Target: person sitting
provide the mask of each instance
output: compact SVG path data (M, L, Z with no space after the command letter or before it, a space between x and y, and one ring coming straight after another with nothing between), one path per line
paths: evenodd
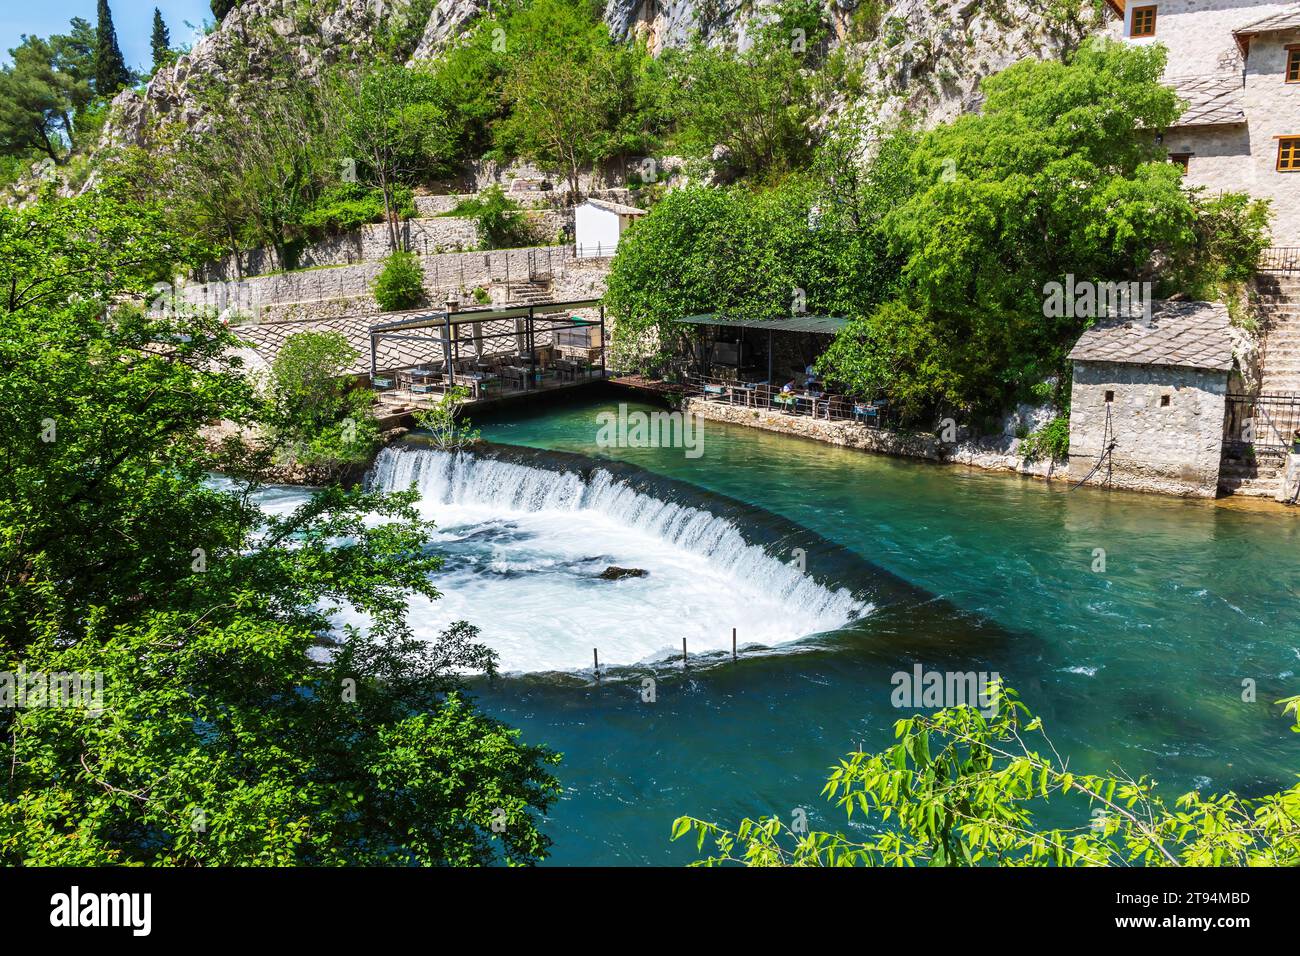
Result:
M796 381L792 379L781 388L782 394L792 394L796 386Z

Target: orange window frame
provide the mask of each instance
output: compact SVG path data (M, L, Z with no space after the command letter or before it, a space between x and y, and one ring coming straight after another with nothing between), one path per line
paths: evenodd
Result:
M1300 136L1289 136L1287 137L1279 137L1279 142L1277 166L1277 172L1300 172Z
M1158 10L1157 4L1133 8L1130 26L1130 38L1143 38L1154 37L1156 33Z

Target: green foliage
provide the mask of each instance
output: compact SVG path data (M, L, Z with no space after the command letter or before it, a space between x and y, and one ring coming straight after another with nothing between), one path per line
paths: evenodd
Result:
M786 4L779 10L783 15L759 33L753 45L739 54L698 42L681 56L671 59L672 86L680 91L675 98L678 142L689 151L706 156L719 145L726 151L724 162L735 174L760 179L776 179L793 170L806 167L812 156L811 121L819 115L815 78L808 68L827 31L822 10L818 4Z
M967 705L896 721L896 743L880 753L853 752L840 761L822 792L853 821L866 822L874 832L863 837L827 832L793 833L781 818L746 819L733 831L686 816L673 823L673 839L694 834L701 849L710 840L717 850L699 862L708 865L735 863L753 866L966 866L988 864L1015 866L1294 866L1300 863L1300 785L1258 799L1188 793L1168 805L1150 779L1073 773L1045 733L1042 724L1011 690L1002 689L992 718ZM1039 827L1034 814L1054 799L1067 805L1053 807L1056 815L1073 817L1074 826ZM1300 697L1280 702L1294 715Z
M392 253L383 260L383 266L374 284L374 295L381 309L385 311L398 311L414 308L422 302L425 294L423 286L424 274L419 261L414 253L400 250Z
M13 760L0 785L0 865L526 864L544 857L548 845L535 820L559 794L549 769L559 758L477 711L465 696L457 673L495 670L495 657L463 623L431 642L415 639L405 620L411 594L435 598L429 527L417 517L413 497L328 488L288 513L264 515L251 502L278 451L273 444L205 441L200 431L222 419L253 434L270 434L267 408L242 373L232 333L210 314L149 316L139 306L153 282L196 252L169 233L160 211L121 199L118 185L106 183L84 195L0 211L0 448L0 671L97 672L103 683L102 707L0 707L0 737ZM357 611L365 626L340 628L333 614L343 606Z
M94 31L85 20L73 19L70 34L53 36L48 41L35 37L25 37L20 45L10 51L12 63L0 68L0 154L29 159L38 153L62 165L82 139L82 121L93 99Z
M460 450L479 442L481 435L479 430L471 428L460 419L463 406L470 398L470 390L462 386L455 386L445 392L438 404L418 413L416 417L418 426L434 447L444 451Z
M649 369L682 350L687 332L676 320L689 315L718 313L753 320L784 318L801 309L812 314L839 315L859 303L879 301L891 287L894 269L878 236L870 230L850 228L816 183L792 179L779 188L759 192L739 185L727 189L690 187L670 192L621 239L607 285L606 303L616 319L614 347L621 365Z
M289 337L277 354L270 371L268 386L269 411L266 419L282 459L335 472L344 466L367 462L378 443L378 428L369 411L374 399L368 391L357 388L348 371L360 357L340 332L302 332Z
M390 236L390 249L398 249L398 191L419 176L440 170L452 152L452 131L446 111L440 103L438 87L431 74L396 64L380 64L344 78L340 85L341 130L346 158L356 164L358 174L378 188L383 198Z
M532 227L516 202L507 197L500 186L495 184L485 189L476 197L460 201L450 215L475 219L477 224L481 247L485 249L509 248L529 245L534 239Z
M155 71L164 66L169 64L173 58L173 52L170 47L170 33L159 9L155 6L150 41L153 63L153 67Z
M94 74L96 95L106 99L111 99L134 79L127 67L117 39L108 0L98 0Z
M210 0L210 5L212 12L218 23L232 10L239 5L239 0Z
M644 47L620 45L610 39L608 30L589 4L572 0L534 0L509 18L505 36L515 43L501 88L508 111L494 126L495 145L506 154L522 156L564 174L571 196L578 196L580 170L644 145L654 117L648 114L640 86L650 72Z
M325 191L302 217L301 225L306 229L327 234L335 234L355 230L364 225L383 221L385 214L383 193L378 189L354 182L341 184ZM409 187L399 186L393 191L398 217L407 220L415 216L414 193Z
M1041 428L1028 435L1020 445L1020 452L1025 459L1032 461L1045 457L1055 461L1061 461L1068 457L1070 440L1068 416L1058 416Z
M905 414L917 419L942 406L975 417L998 412L1038 383L1063 371L1066 353L1087 320L1044 316L1043 287L1072 273L1079 281L1156 281L1158 290L1179 286L1182 276L1205 268L1215 274L1244 268L1262 234L1249 230L1258 219L1234 198L1214 213L1187 191L1148 131L1168 127L1181 110L1173 92L1161 84L1164 49L1095 41L1084 45L1069 63L1024 61L985 81L985 109L923 135L907 157L908 192L879 226L893 253L902 259L900 299L878 314L867 304L821 366L825 374L866 393L886 393ZM1215 243L1198 235L1224 236L1232 251L1210 252ZM1160 262L1172 263L1164 274L1156 269ZM1222 213L1232 225L1212 221Z

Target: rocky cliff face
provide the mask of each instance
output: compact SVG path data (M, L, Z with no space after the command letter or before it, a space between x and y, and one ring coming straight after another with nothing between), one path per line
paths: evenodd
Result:
M858 106L865 136L907 110L928 126L979 106L978 81L1024 57L1058 57L1104 26L1108 18L1102 0L829 0L836 43L849 47L862 82L827 105L829 114ZM209 109L203 90L220 90L220 109L237 108L239 86L283 72L287 64L300 75L312 76L337 59L363 57L378 29L399 30L411 38L413 60L434 58L488 8L489 0L436 0L431 8L418 0L336 0L311 6L276 0L246 0L174 67L160 71L142 94L127 90L114 102L115 117L107 124L102 145L142 144L158 122L179 122L191 129L203 129ZM614 37L645 39L654 51L685 43L696 33L713 43L745 43L747 26L770 9L776 0L606 0L605 18Z

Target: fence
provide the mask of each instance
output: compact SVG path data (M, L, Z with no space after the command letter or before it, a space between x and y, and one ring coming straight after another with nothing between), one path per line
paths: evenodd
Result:
M1258 451L1282 452L1291 448L1300 427L1300 393L1273 393L1254 396L1232 394L1226 395L1226 407L1224 441L1226 445L1241 448L1250 447Z
M767 383L749 383L702 375L694 375L687 378L686 395L736 406L768 410L831 421L855 421L873 428L883 427L888 413L887 404L883 400L869 401L853 399L845 396L809 391L783 392L781 388Z
M1300 247L1272 247L1264 250L1261 255L1258 267L1260 272L1300 272Z

